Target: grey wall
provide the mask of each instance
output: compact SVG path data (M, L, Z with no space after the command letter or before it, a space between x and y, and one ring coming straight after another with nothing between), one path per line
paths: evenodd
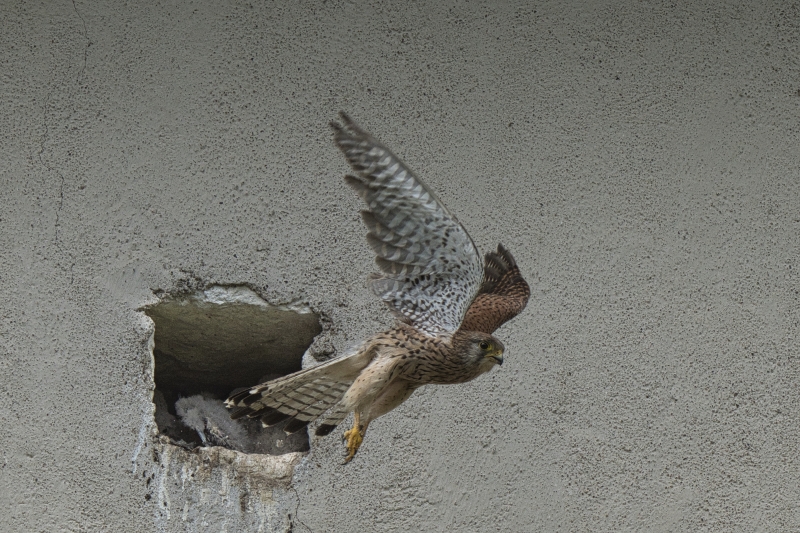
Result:
M531 3L179 1L118 3L79 0L55 2L4 2L1 9L0 220L0 531L504 531L795 531L800 529L800 390L798 275L800 247L800 6L790 2L545 2ZM507 349L506 365L466 385L422 389L397 410L375 422L356 460L342 467L343 448L336 435L312 441L310 456L275 463L219 450L192 454L159 441L153 427L151 323L138 308L157 302L156 292L245 283L271 303L302 302L331 319L326 341L338 350L391 324L389 315L363 286L372 262L358 215L359 200L340 180L346 168L326 125L340 108L349 112L415 168L466 226L483 252L501 241L514 252L534 291L527 312L498 332Z

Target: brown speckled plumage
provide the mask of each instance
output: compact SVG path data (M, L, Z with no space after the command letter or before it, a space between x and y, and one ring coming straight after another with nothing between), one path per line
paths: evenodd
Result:
M355 413L354 427L345 433L350 460L358 450L370 421L397 407L422 385L464 383L502 363L503 345L491 333L523 310L531 293L511 254L501 244L482 261L468 233L428 187L391 152L342 113L343 125L332 123L334 139L356 173L345 178L369 206L361 215L368 229L367 240L374 251L380 272L369 277L369 286L400 319L396 327L377 334L339 358L250 388L228 398L232 418L258 418L267 426L288 420L285 431L295 432L324 415L323 423L316 428L317 435L328 435L351 411Z
M512 255L502 245L498 245L497 252L488 252L485 257L484 279L478 294L471 304L459 329L470 331L479 331L491 334L504 323L520 313L526 306L530 293L530 288L522 276Z

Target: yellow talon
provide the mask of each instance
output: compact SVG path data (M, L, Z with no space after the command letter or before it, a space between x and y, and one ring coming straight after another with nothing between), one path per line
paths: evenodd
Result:
M345 464L350 461L355 455L363 441L363 435L360 428L359 417L358 413L355 413L354 420L354 424L352 428L344 433L343 438L346 442L348 454L344 461Z

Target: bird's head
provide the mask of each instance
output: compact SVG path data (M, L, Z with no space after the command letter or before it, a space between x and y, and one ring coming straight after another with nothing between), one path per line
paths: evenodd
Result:
M479 365L484 373L489 370L495 365L502 365L504 348L503 344L497 339L489 334L478 332L469 332L467 339L468 346L466 350L471 363Z

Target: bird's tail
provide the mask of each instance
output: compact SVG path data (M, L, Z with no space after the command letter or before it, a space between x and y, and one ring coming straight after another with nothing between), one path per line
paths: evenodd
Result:
M341 403L337 403L335 407L331 410L321 424L317 428L315 432L316 436L325 436L332 432L337 426L340 423L346 418L350 411L350 410Z
M361 370L370 362L371 350L355 350L355 353L254 386L232 395L226 401L227 407L232 408L231 418L236 419L246 417L260 419L265 426L272 426L289 419L284 429L287 433L293 433L305 427L335 405L339 403Z
M236 419L244 417L257 418L266 426L273 426L285 420L290 420L283 429L288 433L293 433L305 427L336 403L343 397L351 383L327 379L324 375L317 377L309 376L304 370L297 373L264 383L238 393L228 398L226 404L234 409L231 413L231 418Z

